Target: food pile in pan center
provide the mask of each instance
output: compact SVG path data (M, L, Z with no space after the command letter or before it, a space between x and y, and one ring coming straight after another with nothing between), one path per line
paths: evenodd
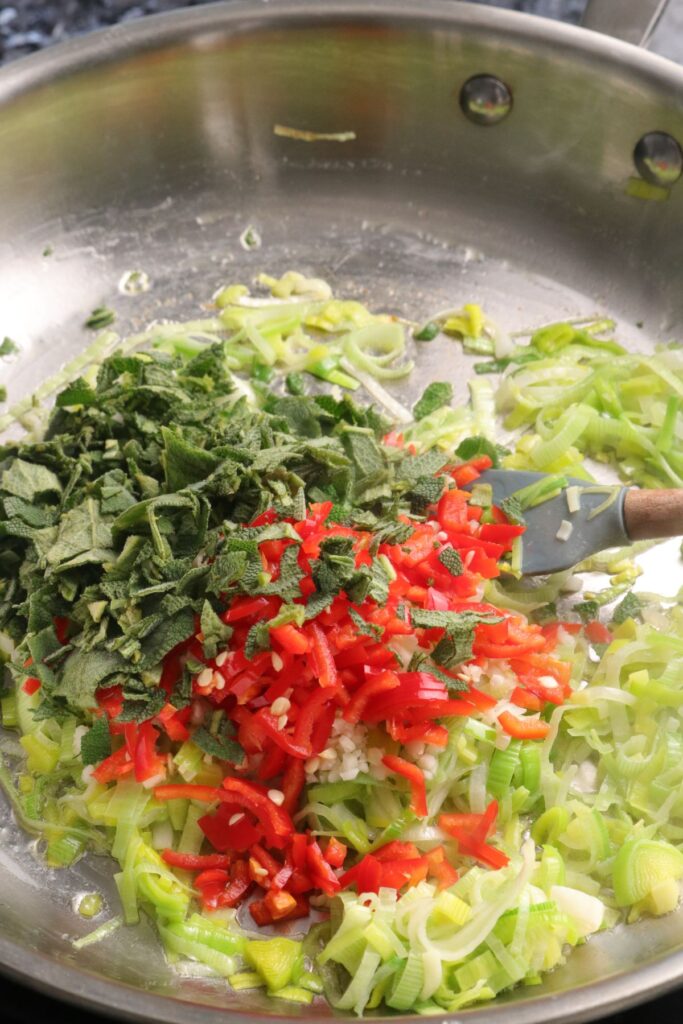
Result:
M20 401L0 422L24 425L24 438L5 442L0 457L0 641L7 665L2 724L20 734L5 741L0 777L22 825L41 836L48 864L67 867L88 850L113 856L121 905L104 910L94 894L80 908L97 926L74 941L79 948L150 915L171 961L187 972L219 974L235 989L263 987L276 999L307 1003L323 993L337 1010L456 1011L521 983L534 984L595 931L676 908L683 869L682 617L679 602L633 592L638 547L608 553L539 583L519 579L526 509L561 490L565 476L591 478L584 456L614 464L627 481L682 487L683 358L674 345L647 356L627 353L615 339L612 321L552 324L517 346L499 335L475 305L449 310L415 326L333 296L325 282L292 273L262 280L269 297L232 285L215 296L215 315L187 324L159 324L123 342L106 326L77 379L70 367L40 392L57 391L53 409ZM450 339L477 355L468 404L454 409L450 383L434 381L410 411L386 388L412 371L405 350ZM497 508L479 474L493 465L547 471L551 484L522 491ZM517 438L507 449L495 443L500 417ZM605 574L602 590L581 592L586 572Z

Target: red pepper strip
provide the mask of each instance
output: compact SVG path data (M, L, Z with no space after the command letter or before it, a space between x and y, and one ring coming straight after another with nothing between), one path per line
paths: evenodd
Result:
M266 708L261 708L256 714L255 719L258 724L271 740L292 757L305 759L311 755L310 747L298 744L293 738L278 727L278 719Z
M460 612L467 611L476 612L483 615L500 616L505 616L511 614L501 609L487 602L457 600L453 601L452 610ZM491 628L489 625L481 628ZM455 583L459 577L454 579Z
M476 710L473 705L464 700L431 700L424 703L419 706L404 710L405 714L409 719L411 724L432 720L438 718L454 716L469 716ZM369 721L367 714L364 720Z
M571 681L571 663L563 662L546 653L533 652L525 655L518 659L513 659L511 666L514 672L520 675L532 672L538 676L547 675L552 677L564 687L568 688Z
M300 918L304 918L308 916L310 912L309 900L300 895L296 897L296 907L286 915L285 920L292 920Z
M104 784L129 773L133 770L133 763L130 759L125 744L117 751L102 761L93 771L93 778L99 783Z
M535 624L531 624L515 615L510 615L508 619L509 632L511 640L520 643L526 642L533 635L536 639L543 637L545 647L545 638L543 635L541 627Z
M122 724L122 733L124 737L124 741L130 758L134 763L135 757L135 753L138 740L138 726L133 722L127 722Z
M449 600L445 593L431 586L427 588L426 607L431 610L436 610L445 611L449 609Z
M215 814L206 815L199 819L198 824L213 847L220 852L229 851L245 852L250 849L263 838L263 831L259 828L255 827L250 816L237 805L221 804ZM236 816L238 820L230 824L231 819Z
M379 626L384 632L384 637L398 635L410 635L413 631L412 626L403 618L399 617L396 613L396 609L390 606L379 608L372 611L366 616L369 623ZM353 623L351 627L353 631L356 643L358 641L356 628Z
M336 686L338 682L337 670L331 648L324 631L314 621L309 626L312 648L312 658L321 687L329 687Z
M426 717L433 718L440 717L436 709L437 705L448 704L448 692L443 684L424 673L399 674L400 686L387 692L370 698L362 714L363 721L370 723L382 721L394 716L400 715L408 709L412 717L416 709L432 708ZM413 675L423 677L416 681L404 678L409 675ZM468 703L468 709L472 711L472 705Z
M248 865L246 861L242 860L236 860L231 868L231 877L230 881L218 898L218 905L230 907L235 905L242 900L251 887L252 882L249 876Z
M259 844L255 844L251 851L252 856L256 859L261 867L265 868L269 876L274 877L283 866Z
M218 854L197 855L186 853L182 853L169 849L165 849L162 853L162 857L165 862L172 866L193 871L201 871L211 868L221 868L226 869L230 866L231 858L224 854Z
M339 879L339 883L344 890L355 884L358 893L378 893L381 882L381 864L373 855L368 854L356 865L344 873Z
M395 654L389 648L374 644L359 643L354 647L340 652L336 658L337 668L340 670L357 666L364 666L383 667L396 664L397 660Z
M58 642L63 645L67 643L69 628L69 619L61 616L55 616L53 619L53 624Z
M455 829L470 837L474 836L478 838L487 838L489 832L485 832L483 836L480 835L482 828L483 814L468 813L450 813L442 814L439 819L440 827L452 834Z
M333 508L333 502L329 500L321 502L314 502L309 505L307 518L302 522L312 525L317 528L321 526L327 519Z
M389 770L402 776L408 780L411 788L411 808L418 817L426 817L428 813L426 797L426 790L424 774L418 766L400 757L393 755L385 755L381 761Z
M497 800L492 800L488 805L484 813L481 817L480 822L477 828L477 838L483 841L494 833L499 808Z
M265 555L268 561L279 563L281 557L285 549L285 540L272 540L270 541L264 541L260 543L259 548L260 552Z
M584 629L585 634L591 643L596 644L608 644L612 642L613 636L609 629L600 622L596 620L587 624Z
M348 852L347 846L334 837L330 837L324 853L324 858L331 867L342 867Z
M494 557L489 557L480 550L469 549L466 568L472 573L477 574L486 579L492 579L500 575L500 569L498 563L498 559ZM457 587L457 579L455 584Z
M228 610L221 615L221 619L226 623L232 623L253 616L257 616L261 619L266 617L264 613L268 610L275 611L273 599L262 597L255 598L236 599Z
M473 848L471 855L495 870L505 867L509 863L509 859L507 855L498 849L487 844L482 844L478 847Z
M293 735L293 742L297 747L306 751L306 756L310 756L312 752L312 736L315 725L325 706L336 698L340 688L336 684L332 686L322 685L310 695L305 697L305 703L300 707L297 721Z
M96 692L96 699L98 706L104 710L110 719L115 717L121 712L123 705L122 687L119 684L114 686L105 688L99 688Z
M319 754L328 744L332 731L333 724L336 716L336 705L331 702L323 707L319 716L313 725L310 744L312 754ZM342 696L346 696L342 691L339 695L339 703L343 703Z
M314 888L314 884L309 875L295 867L288 886L289 891L294 894L302 894L308 892Z
M300 870L305 871L307 866L307 847L308 839L306 835L301 833L295 833L291 838L291 844L287 855L295 868Z
M500 725L507 734L517 739L543 739L548 734L550 727L548 723L541 719L534 719L518 718L508 711L504 711L498 718Z
M284 651L296 655L309 653L311 644L305 634L290 623L270 630L270 634Z
M376 850L374 855L379 862L386 862L394 860L404 860L415 859L420 856L419 851L414 843L395 840L388 843Z
M428 672L404 672L397 673L401 686L402 693L410 692L411 693L423 692L426 690L430 690L437 694L443 694L447 693L446 689L442 681Z
M154 797L159 800L188 799L204 803L213 803L219 799L219 790L215 787L187 784L168 784L158 786L154 788Z
M257 775L260 781L267 781L281 774L287 763L301 763L299 762L287 762L287 756L284 750L276 744L272 744L266 751L262 760L257 770Z
M385 862L381 864L380 885L397 889L405 886L412 887L427 877L429 865L426 857L420 856L416 858L403 859Z
M565 688L558 684L555 686L549 686L539 680L538 676L520 672L518 676L520 684L527 690L529 698L533 695L537 702L537 707L530 706L530 710L540 710L543 702L549 702L558 706L563 704L566 696Z
M219 897L224 888L225 883L215 882L211 885L207 885L200 890L200 899L203 908L207 910L214 910L218 908L219 904Z
M282 782L282 791L285 798L282 806L288 813L292 814L297 810L300 796L305 784L305 770L303 761L299 759L292 759L288 763L283 775Z
M465 527L468 521L468 507L467 503L470 496L465 492L456 489L447 491L441 496L437 508L437 518L442 528L447 532L460 531Z
M474 550L482 553L487 556L498 561L505 552L504 546L490 541L482 541L472 534L462 533L456 533L451 531L449 534L449 539L451 543L456 549L465 551Z
M183 742L189 738L189 731L183 720L189 716L190 708L184 709L177 711L173 704L167 703L155 717L154 721L159 723L164 729L171 740L178 742Z
M447 729L443 726L425 722L410 726L405 725L395 718L387 720L386 727L388 732L392 739L402 744L406 744L413 741L421 741L439 747L445 747L448 742L449 734Z
M289 815L284 809L277 806L268 798L266 790L254 783L239 779L227 777L223 782L223 790L219 797L227 803L235 803L241 805L253 814L262 826L269 844L281 849L294 832L294 825Z
M261 752L265 744L266 734L260 723L252 713L242 706L237 706L231 713L231 717L238 725L238 741L247 753L252 754Z
M559 629L561 628L570 635L574 635L580 632L583 627L581 623L576 623L564 621L558 621L542 627L542 631L551 649L557 645Z
M41 685L40 680L34 677L27 677L22 684L22 689L27 695L31 696L40 689Z
M288 865L283 865L273 877L271 883L271 888L275 890L280 890L285 888L293 873L293 868Z
M518 658L525 653L540 650L544 645L543 636L532 635L523 642L499 644L486 642L475 639L474 646L475 655L492 658L503 659Z
M164 657L161 677L158 685L170 696L175 686L182 674L183 657L186 650L186 642L175 647Z
M489 805L483 815L465 814L441 814L438 820L439 827L453 836L457 840L460 852L476 859L496 869L504 866L509 862L509 858L501 851L487 844L485 839L494 828L499 804L494 800Z
M139 724L134 760L135 775L137 782L143 782L160 775L166 775L167 769L166 759L157 754L156 745L159 734L150 721Z
M249 912L257 926L265 926L271 924L273 920L270 912L266 906L264 899L252 901L249 906Z
M471 686L462 696L474 705L479 711L487 711L496 706L496 700L487 694L486 694Z
M173 742L182 743L189 739L190 733L183 721L174 716L164 723L164 728L168 736Z
M521 525L503 524L482 524L479 531L479 537L485 541L491 541L507 545L508 542L522 535L525 531L525 526Z
M306 851L308 868L316 886L328 895L334 895L341 887L340 882L329 864L325 859L317 840L308 843Z
M229 873L227 869L215 868L208 868L197 875L194 882L196 888L203 889L209 886L222 885L228 881L229 877Z
M412 536L404 544L391 546L389 550L389 557L392 563L398 566L403 566L407 569L413 568L425 561L434 553L434 544L435 534L430 526L425 525L416 529Z
M248 870L250 879L263 888L268 888L270 881L270 876L265 868L259 862L255 857L249 855L248 862Z
M465 463L464 465L453 470L452 476L458 487L463 487L472 482L480 477L480 472L472 466Z
M445 855L445 851L443 846L439 846L428 852L426 856L429 866L429 876L437 880L438 884L438 892L451 886L458 880L459 874L448 861Z
M296 908L297 902L294 896L289 893L275 890L270 890L266 895L264 899L265 905L270 912L274 921L285 919Z
M531 711L540 711L542 707L542 701L538 696L528 690L518 686L512 692L509 699L518 706Z
M397 674L389 670L369 679L357 689L343 713L343 717L348 723L357 724L361 719L369 699L389 690L398 688L400 684Z
M477 637L483 643L507 643L509 638L509 628L510 622L507 617L501 623L486 623L477 627Z
M249 907L250 914L257 925L261 926L272 924L276 919L282 921L295 919L308 916L309 912L309 908L308 901L300 896L296 897L294 901L294 906L286 913L281 913L279 917L275 918L272 913L267 904L267 895L264 899L253 901Z
M253 519L249 525L255 527L271 524L277 520L277 514L274 508L268 508Z

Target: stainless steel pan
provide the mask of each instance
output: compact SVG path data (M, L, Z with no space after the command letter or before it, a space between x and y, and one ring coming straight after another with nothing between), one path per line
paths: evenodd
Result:
M619 317L625 337L644 346L680 333L683 309L683 181L679 181L683 135L683 70L634 47L599 34L448 0L285 0L207 6L100 33L11 66L0 74L0 329L21 343L22 357L5 372L15 399L84 346L83 313L104 302L116 306L123 330L157 316L186 316L224 280L247 280L258 270L297 267L330 278L340 290L354 289L373 304L419 313L474 298L504 327L515 328L575 313L608 310ZM100 887L116 907L108 861L89 858L70 872L48 873L5 813L0 850L0 962L6 970L58 995L129 1018L203 1023L272 1016L277 1007L254 994L228 994L222 984L178 977L167 968L149 930L127 930L76 955L69 941L88 928L71 910L74 895ZM659 992L683 979L683 917L679 914L593 939L539 989L520 990L495 1005L462 1013L486 1024L588 1019ZM662 5L658 0L608 0L590 5L589 23L605 29L618 8L621 34L636 42L648 31ZM428 346L406 399L436 372L464 382L468 368L453 346ZM308 143L274 135L274 123L318 131L355 131L355 141ZM117 294L117 281L130 269L146 270L154 287L136 298ZM263 248L245 252L238 237L249 223L262 235ZM328 1011L316 1006L300 1014L315 1019Z

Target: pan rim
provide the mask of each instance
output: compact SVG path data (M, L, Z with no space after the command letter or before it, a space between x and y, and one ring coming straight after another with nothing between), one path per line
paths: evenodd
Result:
M261 0L256 8L253 0L219 0L196 8L186 8L108 27L63 42L15 61L0 69L0 107L20 96L60 78L149 49L157 49L185 36L231 29L254 30L267 21L317 24L350 18L368 22L386 20L389 16L406 25L440 21L447 26L464 26L503 34L508 38L541 40L546 44L587 57L600 56L630 74L638 73L656 83L683 88L683 65L645 49L591 30L533 15L457 0L421 0L418 11L408 0L327 0L323 13L318 0Z
M76 965L61 963L42 953L33 953L29 969L26 964L25 950L0 935L0 974L66 1003L91 1010L117 1020L156 1022L163 1019L167 1024L187 1024L189 1010L194 1024L225 1024L226 1013L239 1022L304 1020L313 1024L324 1024L336 1018L326 1014L308 1015L302 1018L276 1012L264 1014L201 1004L194 1001L148 992L122 982L98 976ZM548 1024L556 1024L569 1019L576 1024L638 1005L680 987L683 976L683 949L666 955L639 968L634 972L579 986L558 994L539 994L518 1003L494 1003L489 1006L460 1010L456 1017L447 1013L431 1017L434 1022L467 1020L481 1024L533 1024L540 1020ZM417 1022L425 1019L419 1015L401 1014L371 1019L388 1021Z
M324 13L316 0L272 0L255 5L253 0L229 0L157 15L105 29L60 44L0 69L0 108L56 80L153 49L169 45L188 36L221 31L257 31L265 23L318 25L351 18L376 23L392 17L397 25L443 24L446 28L461 26L529 41L539 41L588 60L598 56L627 75L683 92L683 68L666 58L621 41L577 27L511 11L448 0L421 0L418 10L407 0L325 0ZM150 992L91 973L74 964L66 964L39 952L26 957L26 948L0 935L0 972L51 996L118 1019L148 1021L166 1020L169 1024L185 1024L189 1017L197 1024L223 1024L227 1010ZM556 994L540 994L521 1001L461 1011L457 1017L485 1024L534 1024L541 1019L551 1024L568 1019L579 1022L640 1003L674 988L683 983L683 949L664 955L628 974L620 974ZM242 1022L297 1019L278 1012L264 1015L229 1009L232 1019ZM312 1024L323 1024L330 1016L318 1014L304 1018ZM387 1018L418 1022L416 1014ZM454 1019L445 1013L434 1021Z

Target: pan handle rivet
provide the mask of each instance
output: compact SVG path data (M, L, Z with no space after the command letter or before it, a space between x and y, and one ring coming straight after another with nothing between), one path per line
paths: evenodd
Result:
M650 184L658 186L670 187L683 175L683 151L676 139L667 133L659 131L655 131L645 134L636 144L633 155L634 164L641 177Z
M490 74L479 74L468 79L462 87L460 94L460 105L463 112L468 119L474 123L483 126L491 126L499 123L507 117L512 108L512 93L508 86L500 79Z

